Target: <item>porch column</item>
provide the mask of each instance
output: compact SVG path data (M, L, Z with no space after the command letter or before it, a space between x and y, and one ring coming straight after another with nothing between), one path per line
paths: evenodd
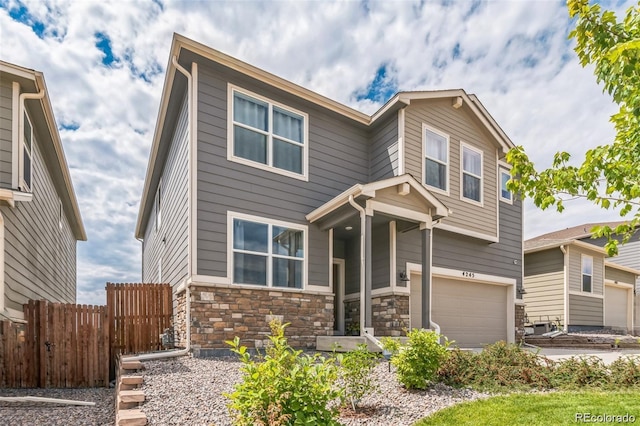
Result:
M421 325L425 329L430 329L430 306L431 296L430 292L431 282L431 234L432 230L428 228L426 223L420 223L422 245L421 256L422 274L421 287L422 299L421 301L422 305L421 314L422 312Z
M371 303L372 289L372 216L366 213L365 218L365 230L364 235L365 239L364 250L365 250L364 255L365 263L364 267L365 283L364 293L365 307L364 317L365 321L365 327L372 327L372 307Z

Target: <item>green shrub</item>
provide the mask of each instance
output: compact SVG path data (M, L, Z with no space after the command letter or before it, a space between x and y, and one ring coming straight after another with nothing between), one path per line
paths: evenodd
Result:
M438 371L438 378L446 384L453 386L469 386L480 390L501 391L515 389L544 388L550 387L550 375L552 362L520 347L515 344L508 344L502 341L485 347L481 353L474 353L457 349L451 352L449 356Z
M429 330L419 329L413 329L407 333L408 343L401 346L395 355L391 358L391 362L397 369L398 380L408 389L426 389L432 381L436 378L436 374L442 362L446 359L448 342L446 340L444 345L439 345L439 340L440 336L436 333Z
M269 338L272 345L266 349L262 362L256 362L247 351L246 347L240 346L238 337L228 343L234 353L238 354L242 363L243 381L235 385L234 393L224 395L230 398L229 411L236 425L287 425L310 424L337 425L337 408L329 408L327 403L342 396L340 391L333 386L337 379L337 368L333 360L326 360L319 355L311 356L289 347L283 331L287 325L275 320L270 323L272 334Z
M377 363L379 358L378 354L369 351L366 344L359 344L355 350L342 354L336 356L340 366L340 370L339 374L343 382L344 389L343 392L345 400L349 402L355 412L358 403L365 395L377 389L377 384L371 374L373 369Z
M612 388L627 387L640 387L640 356L636 355L626 355L628 356L620 357L609 365L609 382Z
M587 386L596 387L605 387L609 381L609 372L602 359L596 356L576 356L556 363L552 373L552 383L555 387L566 388L578 388Z
M384 336L380 338L381 345L382 343L383 350L387 351L392 354L393 354L397 353L401 346L401 342L396 338L391 337L387 336Z

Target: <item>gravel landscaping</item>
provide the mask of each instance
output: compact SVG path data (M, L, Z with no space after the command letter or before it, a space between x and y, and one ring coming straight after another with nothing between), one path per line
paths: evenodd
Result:
M83 389L0 389L0 396L7 397L28 396L52 398L95 402L96 406L74 406L50 403L32 402L0 402L0 418L2 424L15 426L20 425L90 425L94 426L111 425L115 424L114 389L100 388L87 388Z
M227 409L228 399L221 394L233 391L233 385L241 380L240 363L229 359L211 359L183 357L179 358L144 362L144 383L141 389L145 391L146 400L142 407L151 425L214 425L218 426L231 425ZM425 391L406 391L398 383L393 372L389 373L387 362L381 362L375 369L373 373L379 384L379 391L364 398L360 405L364 407L363 413L355 414L345 411L339 420L346 425L409 425L435 411L463 401L473 400L486 395L474 391L454 389L443 385L437 385Z

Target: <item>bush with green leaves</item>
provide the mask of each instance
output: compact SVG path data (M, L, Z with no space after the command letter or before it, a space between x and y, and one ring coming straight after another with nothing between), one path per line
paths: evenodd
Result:
M552 361L526 350L515 344L509 344L503 341L487 346L479 353L457 349L453 350L438 372L439 379L446 384L453 386L470 386L479 390L500 391L518 389L541 388L549 388Z
M260 362L251 357L245 346L240 346L239 338L226 342L239 357L242 364L243 380L235 386L234 392L224 395L231 399L229 410L235 424L240 426L259 425L307 425L312 424L337 425L337 407L328 403L342 397L342 392L334 385L338 377L337 367L334 361L317 355L311 356L290 347L284 335L286 325L274 319L270 324L272 334L269 338L271 343Z
M342 380L344 395L343 403L346 401L351 404L352 410L357 411L357 406L360 400L366 395L376 390L378 386L372 374L371 374L379 359L379 355L369 351L366 344L359 344L355 350L342 354L335 355L339 365L339 375Z
M552 381L554 386L562 388L581 388L586 386L595 387L605 387L609 381L609 376L607 367L600 357L594 356L582 355L580 356L575 356L557 363L556 364L552 374Z
M628 355L621 357L611 363L609 367L609 383L612 388L626 387L640 387L640 355Z
M426 389L433 380L436 379L436 374L442 362L446 360L448 341L445 340L444 346L439 343L440 335L430 330L418 329L413 329L407 332L408 342L400 347L396 353L392 356L391 361L392 365L396 367L398 379L407 389Z

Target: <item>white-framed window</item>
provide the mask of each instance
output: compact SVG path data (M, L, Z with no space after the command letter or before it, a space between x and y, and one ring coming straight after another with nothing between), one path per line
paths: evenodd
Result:
M277 221L235 213L229 215L230 237L230 268L232 283L237 284L245 284L269 287L273 287L303 289L306 276L306 266L307 230L306 226Z
M591 293L593 290L593 258L594 257L582 254L581 259L581 273L582 278L581 289L583 292L587 292Z
M228 143L228 159L288 176L303 180L308 180L308 115L304 113L245 90L229 84L229 95L228 112L229 116Z
M438 130L423 124L422 128L423 138L423 184L437 192L448 194L449 190L449 144L450 140L449 135Z
M21 153L20 186L23 191L32 192L33 164L33 152L34 136L32 124L25 110L23 118L23 133L21 139Z
M507 182L512 178L510 173L507 169L501 168L499 170L499 196L500 200L507 203L512 204L513 200L513 195L507 187Z
M155 206L156 222L155 220L156 227L156 231L160 230L161 224L161 209L162 181L160 181L158 185L155 202Z
M462 200L469 201L475 203L482 204L483 181L483 155L482 151L471 146L461 142L461 181L460 196Z

